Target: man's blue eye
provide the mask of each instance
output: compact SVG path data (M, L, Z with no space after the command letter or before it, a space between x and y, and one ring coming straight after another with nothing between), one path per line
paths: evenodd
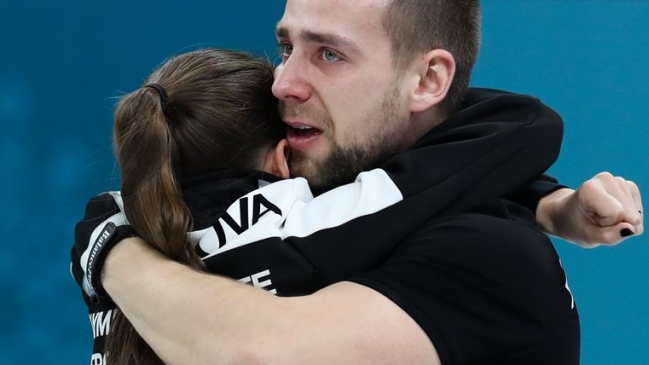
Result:
M289 56L292 54L293 50L293 46L288 44L281 44L280 47L281 51L284 56Z
M331 62L335 62L340 60L340 57L334 52L330 50L324 50L322 54L323 59L326 61Z

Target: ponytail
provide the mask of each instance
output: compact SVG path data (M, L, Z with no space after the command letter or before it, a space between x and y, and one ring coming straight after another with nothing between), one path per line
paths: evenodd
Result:
M126 96L120 102L115 114L114 141L122 175L122 193L125 211L131 226L142 238L154 248L174 260L202 270L202 262L190 245L186 233L191 231L193 222L189 209L185 203L178 179L178 150L173 135L173 129L165 112L169 102L168 97L162 86L155 84L151 84ZM140 336L122 313L117 311L107 342L107 362L112 365L146 365L163 363Z

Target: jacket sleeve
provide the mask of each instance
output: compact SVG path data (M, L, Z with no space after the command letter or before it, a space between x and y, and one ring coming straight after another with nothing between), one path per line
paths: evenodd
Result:
M535 213L539 202L543 197L559 189L567 187L567 186L560 184L557 179L546 174L540 176L525 187L506 198L524 206L532 212Z
M118 309L89 305L89 321L92 328L93 338L93 346L90 361L91 365L101 365L106 364L106 357L105 348L107 335L110 331L113 318Z
M90 232L107 217L119 211L119 208L109 194L101 194L90 199L86 206L84 217L79 222L75 228L75 243L71 249L71 260L70 271L73 278L80 287L79 291L88 308L88 316L93 335L93 348L89 363L92 365L101 365L105 364L105 343L106 337L110 330L113 317L117 310L112 304L100 303L93 303L81 288L84 274L80 264L80 260L81 256L88 244L87 237L90 237Z

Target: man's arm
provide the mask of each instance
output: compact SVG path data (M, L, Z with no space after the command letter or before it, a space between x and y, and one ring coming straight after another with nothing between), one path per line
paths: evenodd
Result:
M643 207L640 191L635 183L620 177L604 172L583 183L577 190L562 188L554 191L540 199L536 212L537 221L546 233L571 241L583 247L591 248L601 245L614 245L633 235L640 235L644 232L643 219Z
M115 247L106 259L102 282L107 291L144 338L167 364L336 364L439 364L439 360L432 344L421 328L401 309L386 297L364 286L347 282L338 283L309 296L289 298L276 297L262 290L228 279L198 272L169 260L137 239L127 239Z

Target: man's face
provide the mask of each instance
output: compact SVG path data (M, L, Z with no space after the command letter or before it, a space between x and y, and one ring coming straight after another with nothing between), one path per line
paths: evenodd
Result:
M376 167L403 148L405 130L409 116L400 85L401 78L393 66L390 40L381 22L386 1L374 0L288 0L284 14L277 27L277 35L283 54L282 62L276 70L273 92L280 101L280 113L288 127L288 138L291 149L290 167L293 176L306 176L315 192L320 192L353 180L359 172Z

